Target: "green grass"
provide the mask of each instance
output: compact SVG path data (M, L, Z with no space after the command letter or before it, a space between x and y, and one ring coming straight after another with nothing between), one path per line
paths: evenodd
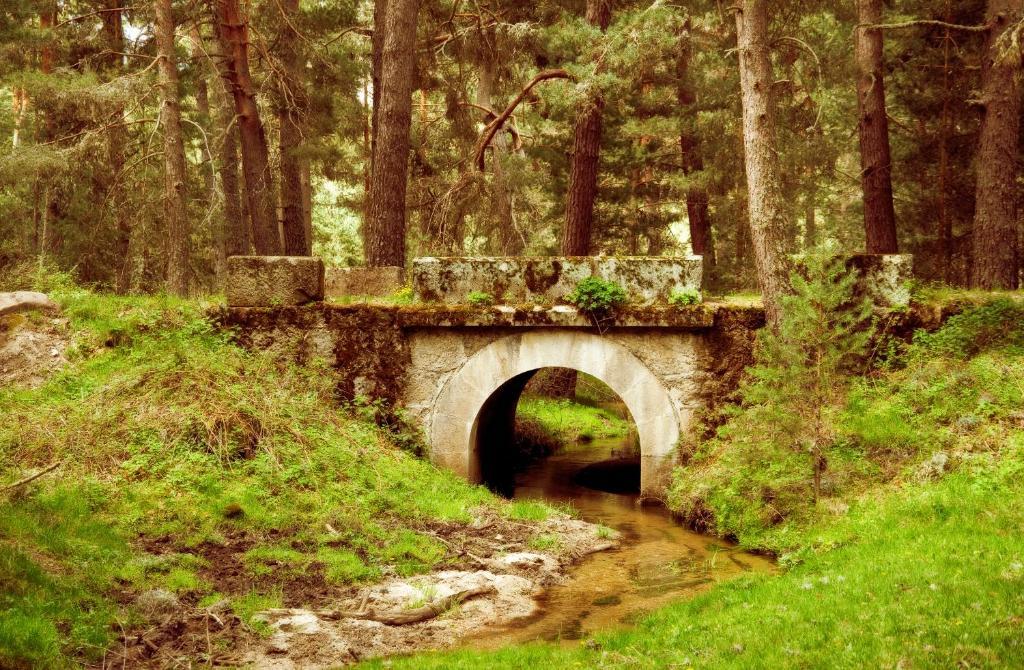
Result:
M882 491L859 502L840 520L825 519L806 530L807 554L801 564L779 576L757 576L726 583L694 599L665 608L641 620L635 630L599 636L592 643L570 649L539 643L490 653L464 651L396 659L387 667L427 669L492 668L709 668L1022 667L1024 659L1024 508L1018 503L1024 491L1024 435L1018 434L1002 459L987 459L936 484L908 486L897 495ZM378 660L365 667L386 667Z
M446 558L446 547L424 532L435 521L468 522L481 506L512 516L518 513L486 492L397 448L387 432L334 404L330 374L324 369L291 367L239 348L209 324L200 304L169 298L113 298L65 286L52 292L69 319L70 365L39 389L0 388L0 486L58 460L61 467L0 502L0 667L29 668L68 667L99 660L121 627L137 621L132 609L117 602L116 592L166 588L193 602L223 595L247 618L262 603L280 603L280 581L316 567L330 585L377 579L385 570L404 575L428 570ZM254 592L222 592L217 583L217 561L206 558L218 547L230 549L258 587Z
M812 504L808 455L777 446L786 439L749 410L739 408L713 439L695 445L676 478L670 503L686 517L739 540L743 546L777 553L783 573L742 578L643 617L635 629L599 636L576 648L537 643L493 652L461 651L397 659L391 668L795 668L865 668L1024 667L1024 465L1024 309L1004 300L991 301L950 320L938 333L917 336L913 345L900 347L880 370L854 381L833 426L836 440L823 485L827 497L818 508ZM941 453L949 466L945 473L925 475L921 466Z
M517 407L517 420L529 421L538 425L557 441L562 443L597 439L626 437L630 431L630 423L607 409L584 405L567 400L531 396L522 396Z

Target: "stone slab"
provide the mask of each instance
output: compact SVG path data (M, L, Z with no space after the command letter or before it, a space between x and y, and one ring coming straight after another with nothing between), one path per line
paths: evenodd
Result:
M860 276L858 287L877 305L883 307L907 307L911 300L911 281L913 277L913 254L856 254L850 257L849 263L858 270Z
M405 286L405 269L397 266L386 267L366 267L330 268L326 270L325 279L325 296L330 297L344 297L355 296L384 297L392 295Z
M0 292L0 316L17 312L35 309L54 312L59 311L60 307L44 293L26 291Z
M413 261L413 289L417 300L450 304L465 304L473 291L486 293L502 304L556 303L564 300L581 280L594 275L617 283L625 289L630 301L636 304L651 304L666 303L672 292L687 289L700 291L702 279L702 259L696 256L682 257L437 257L418 258Z
M324 267L320 258L291 256L234 256L228 258L227 299L229 307L262 307L299 305L322 300L324 296Z

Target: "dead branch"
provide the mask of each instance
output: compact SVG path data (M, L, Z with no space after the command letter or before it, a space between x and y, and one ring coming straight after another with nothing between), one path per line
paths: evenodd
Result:
M33 481L54 470L61 465L63 461L56 461L37 473L24 478L4 487L3 491L12 491Z
M854 28L855 33L858 29L871 30L893 30L924 26L931 27L939 27L959 31L980 33L989 31L991 27L989 24L979 25L966 25L949 23L944 21L936 20L928 20L922 19L890 24L857 24Z
M372 609L366 609L365 604L358 610L316 610L311 612L320 618L329 620L352 619L372 620L392 626L405 625L421 622L438 616L454 606L474 597L495 592L495 587L489 584L484 586L467 589L450 595L437 601L418 608L378 612ZM265 610L264 613L273 616L290 616L306 612L302 610L284 608Z
M485 170L485 152L498 131L504 124L533 87L543 81L553 79L563 79L576 80L573 76L563 69L544 71L536 75L517 95L501 114L487 125L475 149L475 163L481 172Z

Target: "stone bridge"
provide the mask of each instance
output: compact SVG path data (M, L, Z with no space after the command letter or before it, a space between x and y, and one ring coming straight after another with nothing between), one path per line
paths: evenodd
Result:
M336 372L338 389L344 397L381 398L394 407L404 407L425 436L431 460L476 482L489 481L488 468L501 459L492 451L514 432L514 415L519 396L534 373L545 367L567 367L592 375L607 384L625 402L636 426L641 454L641 494L661 498L677 459L679 441L691 438L696 416L720 403L736 388L743 368L750 362L754 333L763 323L763 311L756 304L716 303L676 306L665 301L670 292L700 285L700 259L416 259L413 285L422 302L406 305L372 303L338 304L323 299L323 268L315 259L241 257L231 259L231 287L224 322L237 328L243 343L306 362L322 359ZM616 312L614 319L598 325L571 306L555 304L579 279L593 274L616 279L635 301ZM873 273L897 287L904 264L883 260ZM469 289L477 286L508 305L466 306Z

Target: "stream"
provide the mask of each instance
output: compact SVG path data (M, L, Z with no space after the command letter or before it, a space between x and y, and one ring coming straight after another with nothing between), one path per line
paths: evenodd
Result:
M531 465L516 476L514 498L541 499L554 504L571 506L583 520L608 526L622 533L620 548L595 554L573 568L566 582L548 588L541 597L539 614L467 639L462 647L489 649L537 640L558 641L569 644L595 632L627 627L639 615L679 599L690 597L713 583L750 571L772 571L773 565L770 559L738 551L720 539L691 532L674 521L662 506L640 506L635 492L639 478L639 464L620 458L629 451L629 440L612 439L567 445L551 456ZM579 484L582 479L604 491ZM607 490L632 491L612 493Z

